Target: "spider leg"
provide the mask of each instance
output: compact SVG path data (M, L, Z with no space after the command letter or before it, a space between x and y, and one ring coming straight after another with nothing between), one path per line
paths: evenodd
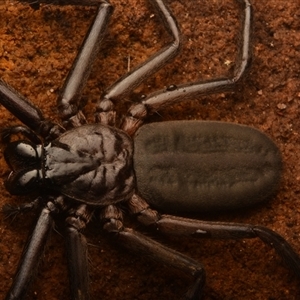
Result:
M67 5L74 5L89 6L93 6L98 5L102 3L107 3L106 0L54 0L56 1L50 0L22 0L19 2L27 3L34 9L39 9L39 5L43 3L44 4L46 4L53 5L53 4L62 6Z
M184 100L214 93L219 93L233 90L237 84L246 73L249 68L251 61L251 30L252 10L250 2L247 0L243 0L244 6L244 11L242 31L242 47L240 51L236 67L232 78L222 78L206 81L202 81L175 86L175 84L165 89L153 93L144 98L140 103L132 105L129 109L126 117L125 117L121 128L131 135L140 127L147 116L165 107Z
M96 112L95 116L97 121L109 125L114 125L115 119L115 113L113 110L114 105L112 101L123 98L138 86L146 79L165 65L168 61L176 56L179 51L180 43L180 34L178 26L174 17L167 7L165 5L163 0L156 0L151 2L158 12L163 21L165 28L173 36L173 41L167 46L156 53L143 63L139 65L128 73L123 76L107 89L99 100L97 104Z
M292 269L299 278L300 276L300 257L293 249L289 243L281 236L277 233L268 228L261 226L256 226L248 224L213 222L202 221L177 217L168 215L161 215L160 220L156 222L158 229L163 233L179 235L189 235L197 237L228 239L234 239L257 238L261 239L265 243L273 248L283 259L290 269Z
M129 250L132 250L140 254L141 253L148 255L155 260L164 264L175 268L191 276L195 279L194 283L191 286L185 296L185 299L200 299L205 281L205 272L203 266L198 262L183 254L161 244L129 228L125 228L118 233L118 237Z
M78 101L80 96L81 91L86 82L93 62L99 49L100 42L103 38L108 20L112 10L112 6L104 1L96 1L100 3L97 14L91 26L69 74L66 80L61 94L58 100L58 106L61 117L66 123L70 123L74 126L80 125L80 123L85 123L85 119L83 115L79 110L79 105ZM48 140L52 140L58 137L65 129L49 120L45 119L41 111L27 99L16 91L4 81L0 80L0 103L24 124L36 133ZM89 5L95 2L81 2L75 1L74 4ZM62 1L63 4L67 4L67 2ZM37 1L39 4L41 1Z
M37 270L38 265L44 252L45 245L51 230L53 226L53 219L51 214L55 208L53 205L53 202L48 202L46 206L42 210L40 214L34 229L28 240L21 257L18 268L11 287L6 297L6 300L18 300L23 298L26 293L27 289Z
M129 200L128 205L131 212L137 215L140 222L146 225L153 225L160 231L165 234L184 236L190 236L202 238L235 239L258 238L271 247L279 254L286 263L290 269L292 269L299 278L300 276L300 256L295 252L291 246L282 236L266 227L247 224L243 224L222 222L211 222L185 218L169 215L159 215L157 211L151 209L145 201L137 195L135 195Z
M34 105L28 100L23 96L21 95L10 86L2 80L0 80L0 104L1 104L31 130L37 134L42 136L47 139L51 139L55 138L61 134L65 130L49 120L45 119L40 109ZM37 140L33 136L29 131L25 132L23 128L19 127L19 132L23 130L23 133L28 133L28 136L31 136L31 140ZM13 128L11 133L15 133L14 132ZM8 131L5 132L8 133Z
M74 300L84 300L89 299L89 291L88 286L89 282L88 269L88 255L87 242L85 236L81 232L89 221L92 215L92 212L88 210L86 205L81 205L75 209L71 209L68 212L68 216L66 220L66 229L65 233L68 262L70 280L71 294L71 298Z
M86 123L85 117L79 109L79 103L81 91L85 85L90 73L92 65L100 48L101 41L103 40L108 23L109 18L112 12L112 7L108 2L104 1L99 5L97 13L87 33L71 69L64 83L61 94L59 95L58 102L58 108L61 119L62 118L64 126L69 127L76 127Z
M32 131L27 127L21 126L11 126L13 127L4 128L0 130L1 141L7 144L10 143L11 139L11 136L21 134L25 136L27 138L32 142L36 144L42 144L42 142L38 136Z
M4 214L5 218L8 218L14 220L17 216L18 215L22 213L26 213L33 210L37 209L40 203L40 198L36 198L35 200L29 203L22 204L18 206L14 206L9 204L4 204L4 206L2 208L2 213Z
M104 227L109 233L116 233L117 237L123 243L126 248L146 255L161 263L175 268L193 277L194 278L194 282L188 290L185 296L185 299L200 299L205 281L205 272L203 266L198 262L185 255L163 245L129 228L124 228L122 222L122 213L115 205L109 205L102 213L102 219L106 220Z

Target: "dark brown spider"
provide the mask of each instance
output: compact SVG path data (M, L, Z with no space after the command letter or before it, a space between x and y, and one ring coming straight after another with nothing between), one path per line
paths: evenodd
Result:
M54 219L57 214L64 215L65 221L72 299L88 299L87 242L81 233L95 212L101 210L100 216L106 230L117 235L128 248L154 256L159 261L194 276L194 281L186 295L186 299L196 299L201 296L205 278L203 267L196 261L123 226L119 203L125 203L143 224L156 226L159 230L166 233L221 238L251 238L258 237L275 249L299 275L300 260L298 256L281 236L265 227L227 223L205 222L166 215L160 215L149 207L144 198L155 206L175 211L192 211L196 209L211 209L210 204L217 209L246 206L265 199L273 193L279 178L281 167L280 155L274 144L260 132L243 126L213 122L172 122L161 125L145 125L135 134L147 116L163 107L185 99L207 94L232 90L242 77L250 63L251 6L247 0L243 1L244 7L243 40L241 52L233 78L228 78L177 86L172 86L143 98L140 103L132 106L119 129L115 129L115 113L112 101L125 96L170 59L177 54L180 43L180 36L175 20L162 1L154 2L174 40L171 44L119 80L105 92L97 104L96 124L88 125L79 107L80 92L85 83L104 34L112 6L101 0L96 17L70 72L58 101L59 114L63 121L63 127L46 120L38 109L2 81L0 86L1 103L28 127L12 127L2 132L2 138L7 144L5 157L12 170L5 185L11 194L24 194L38 190L41 195L37 199L16 209L7 208L7 213L39 207L41 211L36 227L23 254L14 282L7 299L20 299L25 293L32 274L41 256ZM11 136L20 133L25 136L26 140L10 141ZM152 186L154 180L159 181L157 188ZM135 135L134 146L130 137ZM189 178L183 183L182 176ZM168 170L178 169L174 174ZM205 171L205 177L198 179ZM204 200L197 201L202 195Z

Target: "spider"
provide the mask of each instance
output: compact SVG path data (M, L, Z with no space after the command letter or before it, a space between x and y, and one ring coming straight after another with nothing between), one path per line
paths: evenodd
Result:
M251 7L249 0L240 1L244 6L242 49L233 78L228 78L177 86L172 86L143 98L130 108L119 129L115 128L116 116L114 109L114 100L124 97L178 53L180 44L180 35L175 19L162 0L153 2L173 40L171 44L119 80L107 90L97 103L95 117L97 123L88 125L80 107L80 93L87 80L91 65L97 53L112 11L111 5L104 1L99 2L97 13L59 96L58 109L63 125L56 124L44 118L40 110L2 81L0 85L0 102L26 126L11 127L2 131L2 139L6 144L5 159L12 170L6 182L6 188L11 194L22 195L38 191L40 195L33 201L14 209L10 207L3 208L8 214L38 208L40 212L36 225L25 248L12 286L6 299L19 299L25 295L33 272L41 258L45 244L57 215L64 216L72 299L85 299L89 297L88 278L87 243L82 232L93 215L100 215L104 229L118 237L129 249L150 255L160 262L178 269L192 276L194 280L186 294L185 299L197 299L201 297L205 280L205 271L200 263L141 234L123 225L123 213L119 205L125 205L144 225L152 225L164 233L199 237L226 238L258 238L270 245L283 257L291 269L300 275L300 258L282 237L267 228L259 226L193 220L159 213L150 207L148 202L163 209L178 210L209 209L209 202L194 201L194 191L190 191L177 177L182 173L192 176L192 183L199 187L193 176L200 175L199 171L187 173L187 161L191 160L192 167L199 162L193 158L193 145L197 148L204 142L193 132L201 132L207 141L205 150L214 148L223 159L233 144L239 149L234 167L244 169L247 177L251 175L241 159L243 153L247 159L258 159L252 164L263 165L258 171L267 172L270 168L270 179L258 178L261 186L258 191L251 185L242 188L242 193L235 189L225 188L226 194L218 192L226 178L223 174L210 184L217 185L215 205L235 209L238 205L246 206L265 199L273 193L278 181L281 165L278 149L268 138L258 131L239 125L214 122L172 122L161 125L142 125L147 116L164 107L185 99L207 94L232 90L244 75L250 65ZM149 166L148 156L156 154L158 150L170 155L160 157ZM175 146L180 148L187 145L182 159L173 148L175 141L179 141ZM151 186L156 179L167 180L156 188ZM180 170L173 178L167 170L176 167ZM180 193L174 208L167 202L176 200L176 192ZM212 170L215 161L208 159L208 171ZM24 138L11 141L11 136L22 134ZM206 188L200 190L204 197L211 197ZM219 161L218 168L228 169L227 164ZM271 154L266 169L263 161L269 157L265 153ZM239 202L223 201L238 196ZM179 201L185 194L189 194L185 202ZM161 194L162 190L167 190L171 195ZM251 140L259 140L258 145ZM153 177L152 169L157 170ZM224 187L231 185L226 181Z

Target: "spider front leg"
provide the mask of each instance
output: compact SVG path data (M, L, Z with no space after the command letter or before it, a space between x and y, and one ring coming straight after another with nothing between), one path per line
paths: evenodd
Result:
M242 30L242 44L235 69L234 74L232 78L222 78L213 80L184 84L176 86L172 85L165 90L161 90L153 93L144 98L140 103L132 105L123 121L122 127L120 127L131 135L133 135L142 124L145 118L151 114L165 107L182 101L188 98L190 99L204 95L215 93L220 93L233 90L237 84L242 79L249 67L251 62L251 30L252 10L250 2L248 0L238 1L239 2L243 2L244 6L244 10Z

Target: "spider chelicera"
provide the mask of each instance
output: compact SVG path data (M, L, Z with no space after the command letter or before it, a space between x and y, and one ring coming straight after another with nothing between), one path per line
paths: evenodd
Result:
M157 260L191 275L194 280L186 295L186 299L197 299L201 297L205 280L205 271L200 263L141 234L122 225L123 214L119 205L124 205L144 224L153 226L165 233L217 238L258 238L270 245L283 257L291 269L300 275L300 258L282 237L265 227L239 224L200 221L161 214L150 208L148 201L157 206L169 200L176 202L175 189L179 197L188 194L186 201L177 203L177 210L193 210L197 205L192 200L195 190L191 190L178 179L181 174L189 174L189 181L207 198L211 197L209 190L201 187L195 177L201 171L187 173L187 166L198 165L198 160L192 157L196 153L190 145L183 157L170 152L169 145L176 141L176 149L195 137L189 130L203 132L206 147L216 149L223 160L232 145L236 145L238 150L235 154L237 161L231 169L244 169L247 178L255 175L260 187L256 188L252 183L236 190L221 173L215 182L213 177L206 176L207 185L218 185L214 192L215 205L236 208L238 201L222 201L231 198L242 199L241 205L247 205L264 199L272 194L280 177L281 161L277 148L262 133L242 126L215 122L167 123L163 127L141 127L146 117L164 107L188 98L232 90L244 75L250 64L251 6L248 0L240 1L244 6L242 46L233 77L170 87L149 95L130 108L119 129L114 128L116 117L113 100L124 97L178 53L180 44L180 35L175 19L161 0L153 2L173 40L169 45L119 80L108 89L97 103L95 117L97 123L89 125L80 109L80 92L85 84L112 12L112 6L103 0L99 2L96 16L88 32L58 99L58 108L62 126L45 119L40 110L2 81L0 85L0 102L27 127L17 126L3 130L2 139L7 145L5 152L6 161L12 170L6 182L6 188L12 194L22 195L36 191L41 195L30 203L17 208L5 207L6 214L13 214L17 211L40 208L40 214L35 228L24 250L13 284L6 299L19 299L26 294L26 290L43 252L44 247L56 215L64 216L72 299L85 299L89 297L88 280L87 242L81 232L94 214L99 215L105 230L116 235L129 249L151 255ZM160 167L155 170L155 178L166 180L161 182L162 190L168 189L172 195L160 195L161 189L152 188L151 172L155 163ZM157 153L157 149L169 155L152 162L148 172L142 172L148 165L147 156ZM269 174L266 179L250 172L245 160L257 157L258 162L251 161L258 173ZM168 170L178 168L178 174L170 179ZM22 134L26 139L11 141L11 136ZM207 159L208 166L207 170L211 171L216 160ZM222 161L218 161L217 170L229 168ZM173 210L168 202L160 206ZM219 194L221 186L225 186L225 193ZM145 159L140 149L147 151ZM169 135L158 135L165 130ZM245 136L251 139L245 143ZM264 159L269 163L265 168ZM173 191L165 183L174 187ZM223 129L222 135L216 135ZM258 144L251 140L259 140ZM246 153L245 159L240 159Z

